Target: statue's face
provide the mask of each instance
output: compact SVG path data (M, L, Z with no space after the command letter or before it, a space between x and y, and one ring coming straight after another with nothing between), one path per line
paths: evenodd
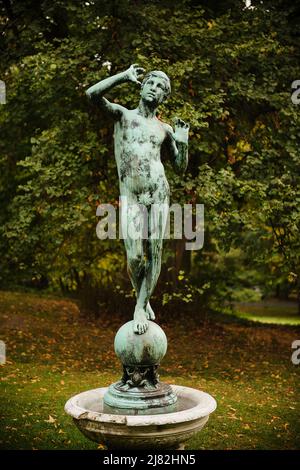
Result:
M152 106L157 106L165 100L166 94L165 80L163 78L156 76L150 76L143 86L141 90L141 95L142 99L148 103L154 105Z

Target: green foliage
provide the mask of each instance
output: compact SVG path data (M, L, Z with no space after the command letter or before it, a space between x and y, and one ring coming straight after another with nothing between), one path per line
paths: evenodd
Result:
M179 264L164 302L175 296L188 303L189 295L201 297L203 303L227 298L244 269L256 270L258 282L266 293L283 284L300 289L299 209L299 109L290 101L291 82L300 77L298 34L294 19L300 12L289 1L285 11L281 3L257 2L254 9L242 8L244 2L228 1L214 9L210 2L168 2L136 1L124 0L119 2L40 2L40 6L30 12L27 2L11 2L11 11L1 9L1 24L7 24L4 33L4 50L0 71L7 87L7 104L0 107L1 140L0 145L0 224L1 282L47 279L54 285L70 290L101 289L115 284L126 285L124 250L120 241L99 242L95 235L97 205L103 201L117 204L118 184L112 146L112 126L99 110L90 107L84 93L86 88L111 73L123 70L134 61L148 69L163 69L172 79L172 96L160 110L160 118L170 123L176 114L190 123L190 163L184 181L167 167L174 202L205 203L205 249L193 254L185 253L184 258L190 257L188 270ZM110 98L129 107L137 105L138 91L131 83L114 90ZM179 256L170 242L165 244L170 257L164 257L171 267ZM231 249L239 249L243 256L237 255L229 273L226 258ZM188 283L182 283L178 276L180 268L185 270Z

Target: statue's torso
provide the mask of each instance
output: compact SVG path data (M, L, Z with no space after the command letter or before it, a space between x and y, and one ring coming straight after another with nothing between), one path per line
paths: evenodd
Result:
M144 193L149 190L152 193L158 189L163 188L168 192L169 187L165 175L164 167L161 161L161 146L166 137L166 131L164 125L156 118L146 118L138 114L136 110L127 110L123 114L120 120L115 123L114 135L115 147L115 156L117 164L119 176L121 193L125 193L128 191L138 194Z

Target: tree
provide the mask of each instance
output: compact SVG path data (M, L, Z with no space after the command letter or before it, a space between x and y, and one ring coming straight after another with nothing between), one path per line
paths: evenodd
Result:
M6 1L1 11L3 58L0 69L7 86L7 104L0 107L1 136L0 149L1 252L2 270L0 282L46 279L53 285L80 292L95 304L101 292L128 285L123 248L121 241L99 242L95 234L97 205L102 202L117 203L118 194L117 177L112 146L112 126L98 110L90 107L85 97L85 88L108 75L124 69L134 61L147 68L162 69L172 78L173 93L167 104L161 108L161 119L171 123L172 116L179 115L191 124L189 168L184 181L167 168L172 191L172 202L205 203L206 243L200 253L183 252L180 242L174 247L171 241L165 244L165 273L172 272L172 278L165 276L165 281L170 283L170 294L185 284L177 280L181 269L195 295L200 295L203 302L227 298L238 274L227 283L220 265L213 263L217 256L221 261L232 248L244 252L242 268L235 263L236 271L249 266L264 274L266 291L288 281L300 291L299 232L299 111L290 98L292 81L300 76L298 40L299 28L290 22L299 12L291 1L285 11L282 2L252 2L254 9L244 8L244 3L238 1L218 2L219 8L205 1L130 1L50 2L43 0L35 10L26 2ZM137 105L137 89L126 85L113 92L112 98L129 107Z

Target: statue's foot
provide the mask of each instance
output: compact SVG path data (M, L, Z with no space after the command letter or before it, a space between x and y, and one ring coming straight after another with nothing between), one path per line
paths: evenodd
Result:
M146 307L146 311L147 319L150 320L155 320L155 315L153 310L149 302L148 302Z
M149 324L147 320L147 315L144 309L140 307L136 307L135 309L134 316L133 321L134 319L134 332L137 334L142 334L146 332L148 328Z

